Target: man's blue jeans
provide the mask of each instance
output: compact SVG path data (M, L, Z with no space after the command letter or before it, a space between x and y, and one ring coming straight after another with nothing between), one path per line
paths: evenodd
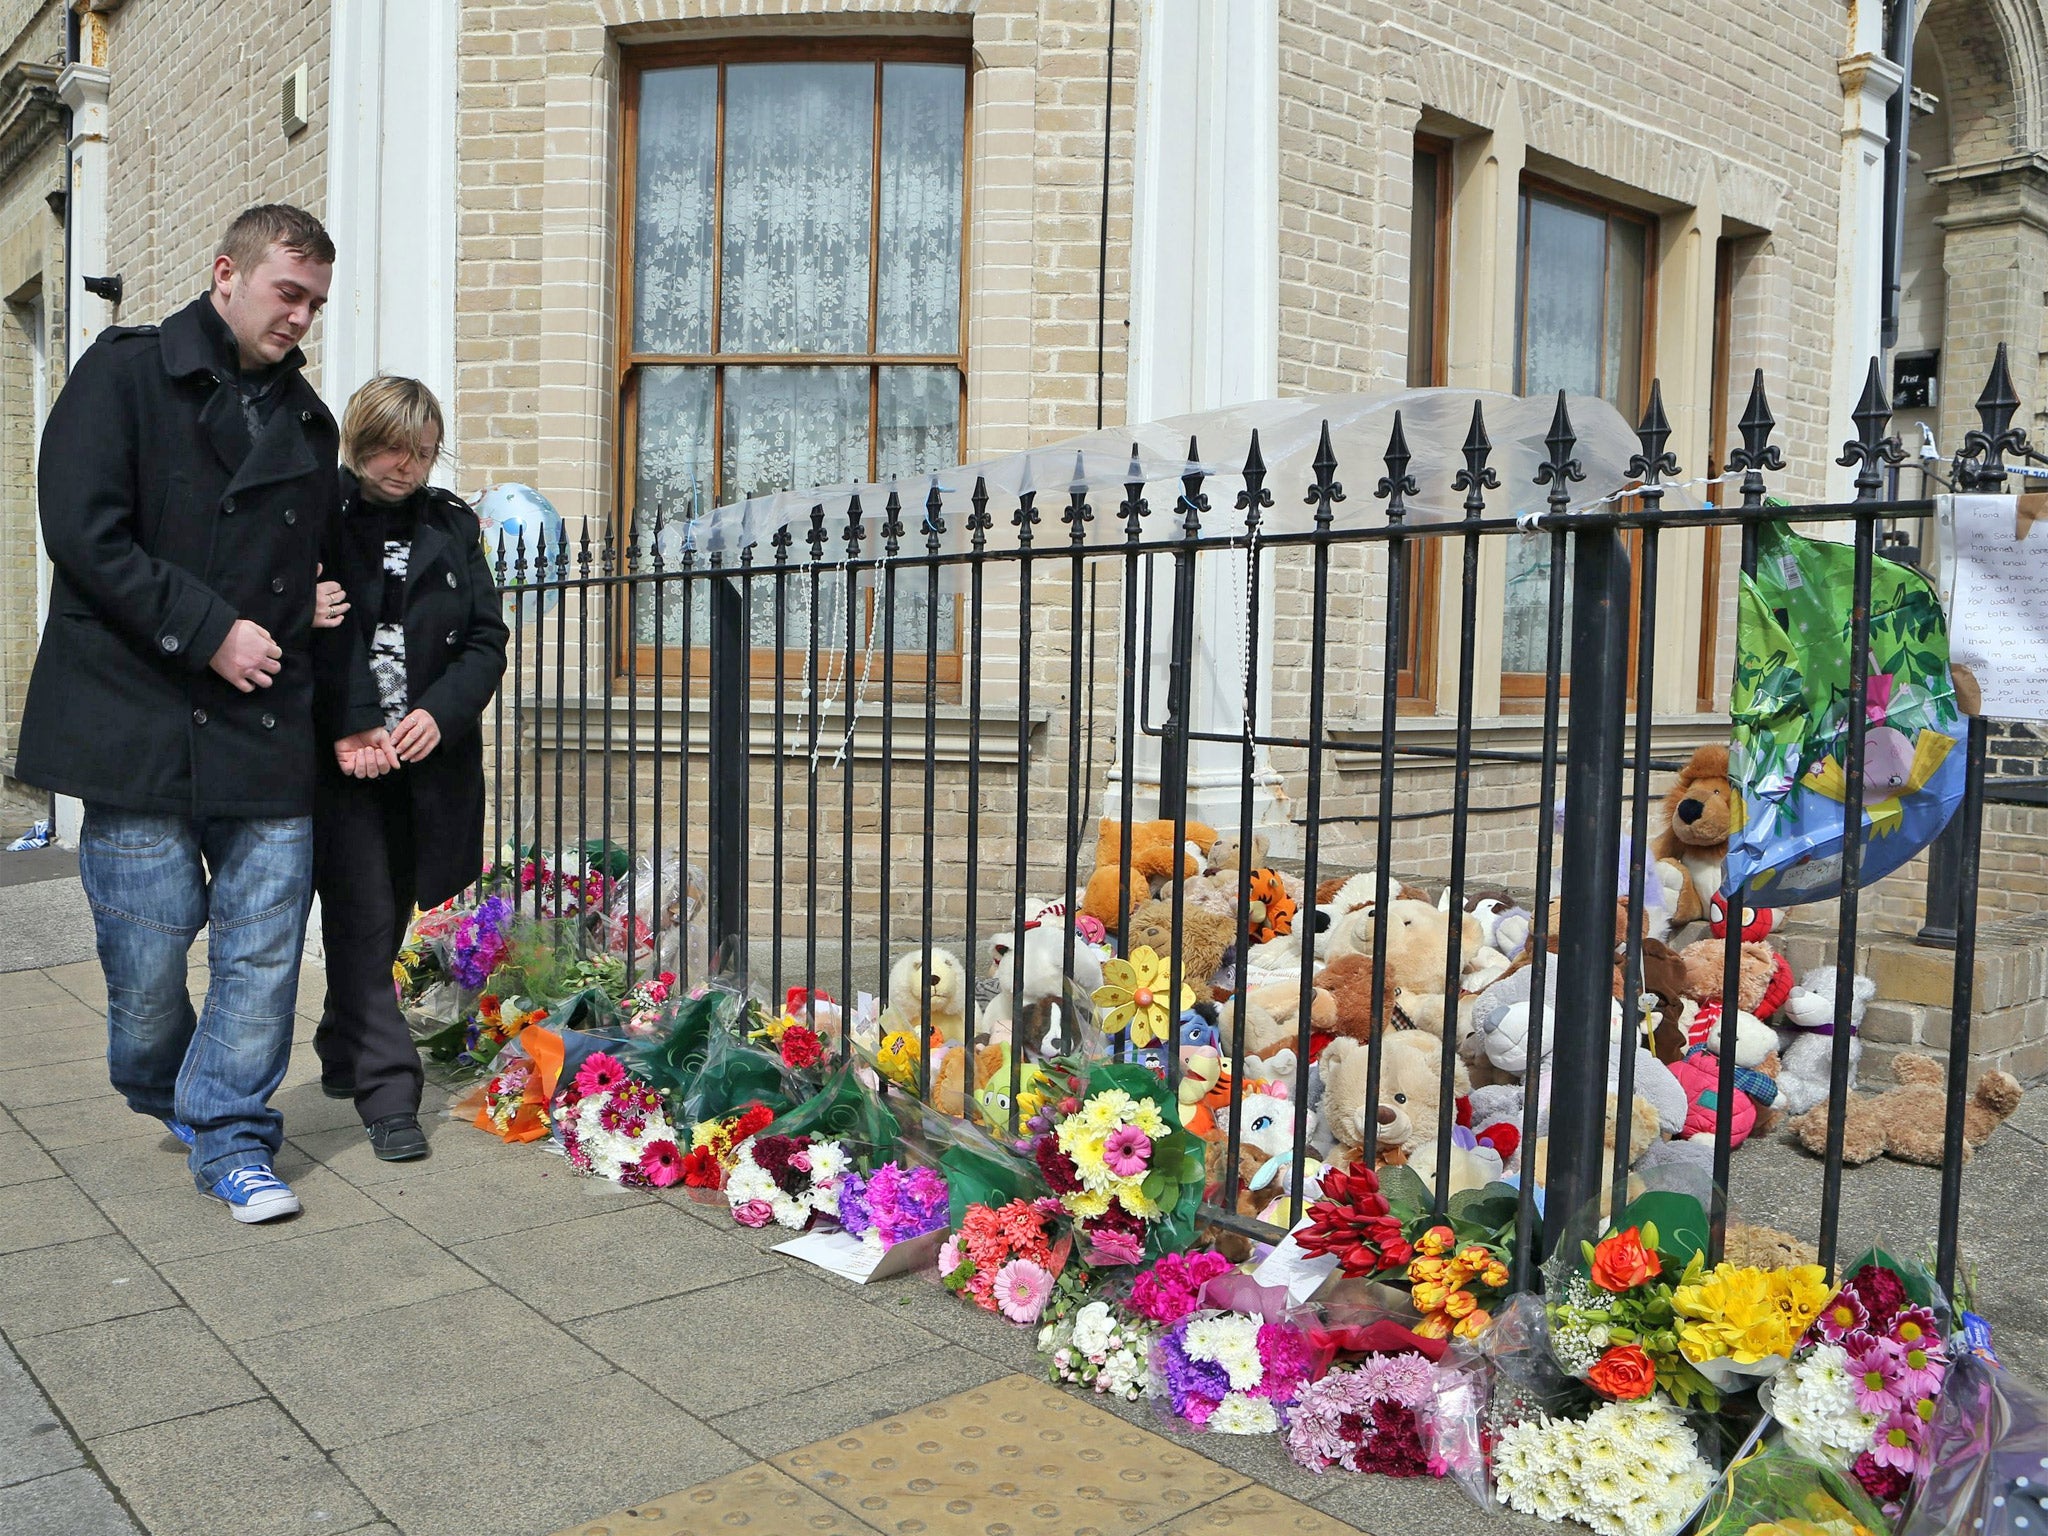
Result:
M202 1191L236 1168L273 1162L282 1140L282 1116L268 1105L287 1068L312 872L311 818L186 818L87 805L80 842L81 879L94 914L97 948L108 991L109 1065L112 1084L138 1113L181 1120L197 1134L189 1165ZM187 987L188 950L201 926L209 928L209 985L202 1014L196 1018Z

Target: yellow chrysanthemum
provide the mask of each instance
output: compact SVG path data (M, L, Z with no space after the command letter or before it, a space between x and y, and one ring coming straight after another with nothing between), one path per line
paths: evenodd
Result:
M1107 1035L1129 1029L1131 1043L1140 1048L1167 1041L1174 1018L1195 1005L1195 992L1183 979L1178 1010L1170 1006L1171 961L1146 946L1136 946L1127 958L1108 960L1103 967L1103 984L1094 991L1093 1000L1104 1012L1099 1024Z
M1133 1107L1131 1123L1148 1137L1156 1140L1170 1134L1170 1128L1151 1100L1139 1100Z
M1076 1218L1087 1219L1102 1216L1108 1212L1112 1196L1106 1191L1084 1190L1065 1196L1066 1207Z

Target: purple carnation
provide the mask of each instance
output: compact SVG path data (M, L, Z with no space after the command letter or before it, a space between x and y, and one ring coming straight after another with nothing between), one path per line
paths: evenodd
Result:
M1176 1415L1198 1424L1205 1423L1215 1407L1230 1390L1229 1373L1221 1364L1190 1359L1184 1349L1185 1323L1158 1338L1154 1345L1152 1363L1165 1387L1171 1408Z
M458 924L452 948L451 971L459 986L470 991L481 991L502 957L505 947L505 931L512 913L511 901L501 896L494 896L481 903L475 912L463 918Z
M1253 1393L1283 1405L1290 1401L1308 1380L1313 1370L1313 1355L1305 1334L1299 1329L1287 1324L1270 1322L1262 1325L1258 1331L1257 1346L1263 1369L1261 1381Z
M842 1176L838 1190L838 1216L842 1228L850 1237L859 1238L875 1225L866 1196L868 1182L856 1170L850 1169Z
M886 1247L948 1225L949 1193L944 1179L928 1168L905 1169L892 1162L875 1169L868 1181L865 1196L873 1223Z

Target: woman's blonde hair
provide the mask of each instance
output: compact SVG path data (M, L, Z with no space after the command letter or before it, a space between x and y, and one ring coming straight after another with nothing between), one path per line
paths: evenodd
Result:
M447 434L441 407L431 390L417 379L380 374L360 387L350 398L341 423L340 456L345 466L357 473L368 456L389 449L402 449L418 454L422 452L431 426L437 455Z

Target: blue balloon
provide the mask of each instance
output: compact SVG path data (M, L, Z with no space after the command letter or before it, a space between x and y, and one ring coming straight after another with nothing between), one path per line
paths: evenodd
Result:
M503 566L502 579L509 594L520 580L519 554L523 540L525 584L533 586L555 579L564 541L562 518L550 502L535 489L517 482L492 486L477 505L485 551L497 575L502 552ZM530 620L540 613L553 611L560 598L559 588L526 594L525 598L506 596L506 615L509 623ZM538 563L544 550L546 567L543 572Z

